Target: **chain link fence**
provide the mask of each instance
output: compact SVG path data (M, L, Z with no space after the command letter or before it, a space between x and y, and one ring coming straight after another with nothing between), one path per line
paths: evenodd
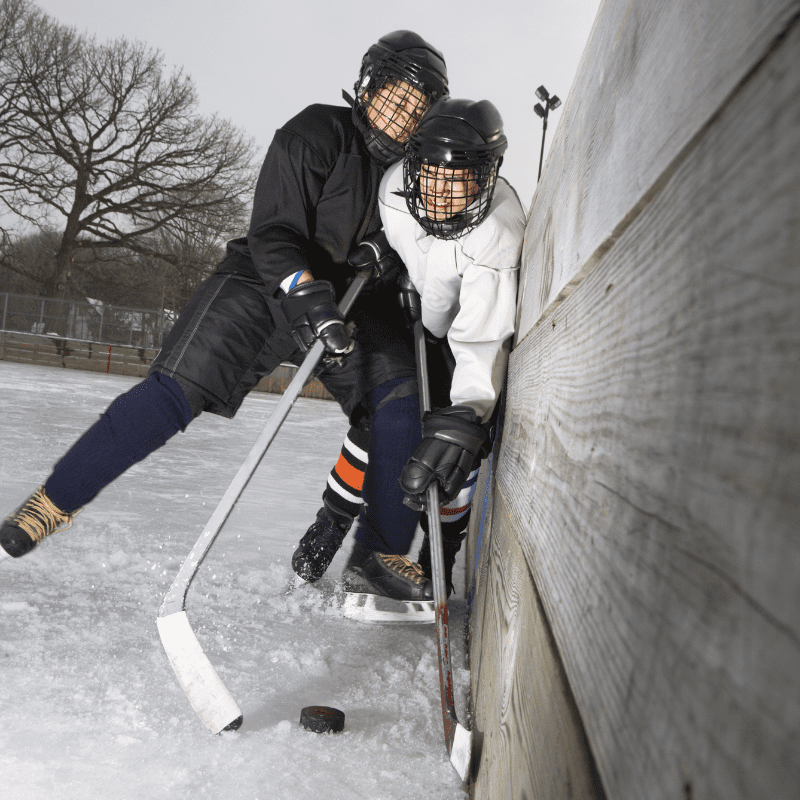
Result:
M172 312L108 306L99 302L68 301L0 292L0 360L13 361L144 377L166 334L171 329L176 317ZM262 377L256 390L282 394L296 373L296 367L290 364L281 364L268 376ZM304 397L332 399L320 381L314 377L300 393Z
M175 315L171 312L111 306L98 301L92 302L69 301L25 295L2 293L0 297L0 331L39 334L106 344L158 349L165 333L173 326Z

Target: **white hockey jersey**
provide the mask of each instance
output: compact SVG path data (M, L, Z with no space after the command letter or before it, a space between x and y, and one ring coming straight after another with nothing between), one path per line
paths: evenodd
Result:
M397 194L403 192L403 164L401 160L387 171L380 186L379 209L388 241L400 255L421 298L423 324L434 336L447 338L455 358L456 366L451 389L451 403L471 406L484 422L494 409L505 376L515 322L518 267L525 225L525 215L515 192L504 179L498 179L489 215L478 227L455 239L442 240L426 233L409 212L404 197Z

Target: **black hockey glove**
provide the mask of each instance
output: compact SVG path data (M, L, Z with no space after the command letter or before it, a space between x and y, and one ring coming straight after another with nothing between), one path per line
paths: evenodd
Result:
M329 281L313 280L296 286L288 292L281 302L282 309L292 327L292 334L303 352L307 352L318 337L322 340L328 353L338 356L348 352L352 349L352 343L345 327L345 323L336 303L333 286Z
M399 275L405 272L405 267L399 255L389 244L384 231L381 230L368 236L360 242L357 248L348 255L348 263L357 271L367 268L374 269L383 282L389 283L395 281Z
M400 290L398 298L405 315L406 321L411 328L421 317L421 298L410 278L406 271L399 278L397 282Z
M400 480L401 487L407 496L407 504L420 510L426 506L426 490L435 479L441 487L440 505L450 502L458 493L472 469L487 439L487 431L478 423L475 411L467 406L452 406L431 413L424 419L422 433L423 439L403 469Z

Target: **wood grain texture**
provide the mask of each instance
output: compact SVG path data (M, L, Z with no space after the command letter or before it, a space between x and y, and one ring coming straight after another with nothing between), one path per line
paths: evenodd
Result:
M533 199L523 252L517 342L522 341L548 308L564 299L590 272L692 150L695 141L749 73L770 51L800 10L799 0L673 0L604 0L553 139L542 178Z
M464 583L468 600L469 612L467 630L467 652L468 666L473 672L480 669L481 647L471 648L473 631L479 641L480 632L475 623L482 613L482 605L486 596L486 583L488 579L489 563L484 544L488 545L491 531L493 527L494 481L491 471L493 466L493 459L483 460L479 471L468 531L464 546L466 551ZM494 446L498 447L499 441Z
M800 784L800 265L800 28L795 24L708 125L687 155L582 282L511 354L506 424L495 480L540 595L609 800L713 798L795 800ZM644 111L637 123L649 134L656 122ZM761 3L774 20L785 4ZM573 235L563 221L551 223L560 237ZM641 50L652 47L642 29ZM754 26L753 41L768 26ZM752 42L740 47L754 58ZM662 147L656 160L670 158Z
M505 798L516 800L559 800L564 797L579 800L602 800L602 791L590 757L580 720L521 550L502 501L495 503L491 535L485 539L481 554L485 576L478 589L477 604L482 613L472 616L470 641L480 657L473 656L471 673L473 694L477 699L472 718L474 739L478 744L472 797L478 800Z

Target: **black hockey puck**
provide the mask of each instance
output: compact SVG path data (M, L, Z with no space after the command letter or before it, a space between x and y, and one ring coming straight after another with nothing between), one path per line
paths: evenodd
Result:
M321 706L310 706L302 709L300 720L300 724L306 729L319 733L340 732L344 729L345 714L340 710L331 707Z

